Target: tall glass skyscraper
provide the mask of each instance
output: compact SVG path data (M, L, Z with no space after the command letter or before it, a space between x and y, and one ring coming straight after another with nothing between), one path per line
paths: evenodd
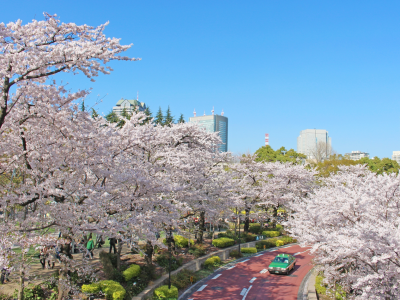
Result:
M228 152L228 118L224 116L220 115L212 115L196 116L189 118L189 122L198 124L200 127L205 128L207 132L218 132L221 139L222 143L219 147L220 152Z

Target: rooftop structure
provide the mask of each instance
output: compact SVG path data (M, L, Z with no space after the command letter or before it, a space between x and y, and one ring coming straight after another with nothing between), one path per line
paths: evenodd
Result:
M400 164L400 151L393 151L392 160L394 160L398 163Z
M211 115L206 115L204 111L204 116L196 116L196 111L194 111L194 116L189 118L189 122L198 124L200 127L205 128L207 132L218 132L221 139L222 143L219 147L220 152L228 152L228 118L224 116L223 110L221 115L214 114L214 107Z
M344 155L349 157L349 159L354 160L358 160L365 157L369 158L369 153L358 151L352 151L351 153L347 153Z
M117 115L121 115L124 110L125 109L127 113L132 113L135 109L142 112L146 110L146 106L144 102L139 102L137 96L137 99L130 100L122 98L115 104L117 105L113 107L113 113L114 111Z

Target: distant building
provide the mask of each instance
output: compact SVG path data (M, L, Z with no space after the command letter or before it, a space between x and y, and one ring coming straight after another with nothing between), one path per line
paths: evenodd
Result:
M228 118L222 115L224 114L222 111L221 115L214 115L214 108L212 111L212 115L206 115L200 116L196 116L196 112L194 110L194 117L189 117L189 122L198 124L200 127L205 128L207 132L219 132L219 136L222 140L222 144L218 147L220 152L228 152Z
M398 163L400 164L400 151L393 151L392 160L394 160Z
M327 157L331 154L332 148L331 143L331 139L328 134L327 130L315 129L307 129L301 131L299 136L297 139L297 152L307 155L307 159L320 159L320 157L315 156L321 156L322 158Z
M144 102L139 102L138 99L131 100L123 99L123 98L119 100L113 108L113 113L114 111L117 115L121 115L124 109L129 113L132 113L135 109L135 107L138 111L142 111L142 112L146 110L146 106Z
M358 160L365 157L369 158L369 153L367 153L359 151L352 151L351 153L347 153L344 155L349 157L349 159L354 160Z

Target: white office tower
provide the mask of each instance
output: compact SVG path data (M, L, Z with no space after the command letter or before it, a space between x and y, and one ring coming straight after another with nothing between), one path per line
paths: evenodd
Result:
M308 160L309 159L321 161L330 156L332 152L331 139L328 134L327 130L315 129L307 129L301 131L299 136L297 139L297 152L307 155Z
M392 160L394 160L398 163L400 164L400 151L393 151Z
M359 151L353 151L350 153L346 153L345 156L348 156L350 160L355 160L355 161L365 157L369 158L369 153L367 153Z

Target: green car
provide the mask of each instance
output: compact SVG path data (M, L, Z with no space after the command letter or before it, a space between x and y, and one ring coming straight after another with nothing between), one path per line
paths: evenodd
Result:
M271 263L268 268L269 273L274 274L284 274L288 275L291 270L294 269L296 263L296 259L291 255L287 254L278 254L275 258Z

